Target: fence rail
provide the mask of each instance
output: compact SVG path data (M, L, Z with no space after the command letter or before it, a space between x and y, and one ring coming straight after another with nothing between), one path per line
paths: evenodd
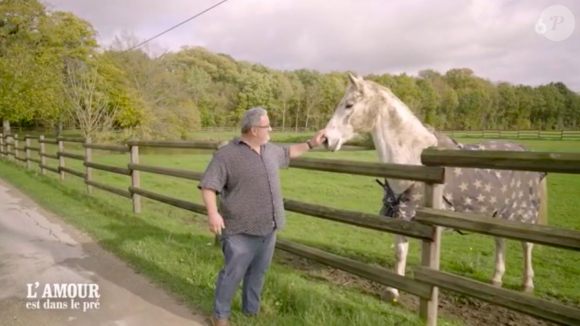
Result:
M442 150L433 148L424 151L421 156L422 163L427 166L440 166L476 168L488 169L515 170L559 173L580 174L580 153L533 152L529 151L497 151L493 150L477 151Z
M562 140L580 140L580 129L563 129L551 130L529 129L487 129L465 130L450 130L440 130L450 136L460 138L519 139L539 139ZM202 127L198 133L216 134L217 133L239 133L240 129L237 127ZM277 127L272 127L274 133L315 133L318 129L313 128ZM36 134L41 131L37 129L21 128L14 128L13 133L21 134L32 133ZM75 129L68 129L65 131L77 134L81 130ZM38 135L29 136L30 139L38 139ZM76 137L67 137L71 139L83 139ZM55 143L58 140L54 139Z
M462 138L493 138L500 139L504 138L523 139L549 139L572 140L580 140L580 130L545 130L529 129L509 130L488 129L484 130L443 130L443 132L453 137ZM227 127L203 127L200 132L209 133L235 133L239 132L239 128ZM288 133L303 132L313 133L317 131L310 128L286 128L276 127L272 130L279 133L284 132Z
M436 210L429 208L419 208L416 213L416 220L420 223L428 225L439 226L469 231L492 236L497 236L514 240L529 242L544 245L571 250L580 251L580 231L571 230L553 227L520 223L516 223L504 220L491 219L473 214Z
M452 137L463 138L483 138L506 139L548 139L557 140L555 139L564 140L580 140L580 130L474 130L472 131L458 130L443 131Z
M572 250L580 252L580 231L537 225L529 225L483 217L477 214L448 212L442 210L442 185L445 175L444 166L555 172L580 174L580 154L542 153L529 152L459 151L428 149L422 153L423 166L416 166L303 158L292 160L290 166L294 168L422 181L426 183L426 207L418 210L416 221L386 220L375 215L332 208L285 198L284 203L286 210L309 216L354 226L413 237L422 241L421 264L416 269L413 277L399 275L388 270L336 255L321 250L284 239L279 239L276 248L412 294L420 298L419 314L429 326L437 325L438 313L438 289L442 288L472 297L544 320L563 325L580 325L580 310L507 289L497 288L485 283L439 271L439 264L442 228L445 227ZM129 199L132 203L134 213L141 213L141 197L204 215L207 209L203 205L159 194L140 187L140 171L192 180L200 180L204 173L139 164L139 147L152 147L190 148L216 150L227 143L221 142L130 141L122 145L93 144L90 139L68 138L45 139L44 136L20 138L16 135L0 136L0 158L18 163L24 162L27 168L32 168L31 163L37 163L43 175L48 171L59 174L61 181L68 174L83 178L89 195L96 188ZM92 162L92 150L113 151L131 153L126 167L117 167ZM123 189L92 181L92 169L129 176L131 180L127 188ZM82 143L86 155L67 153L64 149L65 142ZM65 158L82 160L85 171L76 171L65 166ZM58 144L56 154L46 153L45 144ZM59 166L53 167L46 165L46 158L56 159ZM31 158L31 151L38 151L40 160ZM38 139L38 147L30 146L31 139ZM26 141L25 147L18 146L20 141ZM24 149L26 154L23 158L20 154Z

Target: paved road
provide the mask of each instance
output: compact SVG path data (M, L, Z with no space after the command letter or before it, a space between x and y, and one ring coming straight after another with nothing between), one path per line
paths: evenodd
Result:
M143 277L135 273L119 260L93 243L88 237L71 228L54 216L43 211L29 199L4 182L0 180L0 326L158 326L162 325L181 326L193 326L206 325L203 318L192 314L186 307L180 305L163 291L153 286ZM27 309L27 302L34 302L34 299L26 299L27 290L26 283L40 282L40 290L47 283L98 283L100 295L99 301L100 307L83 312L83 304L77 309L46 310L42 309ZM85 299L87 303L97 299Z

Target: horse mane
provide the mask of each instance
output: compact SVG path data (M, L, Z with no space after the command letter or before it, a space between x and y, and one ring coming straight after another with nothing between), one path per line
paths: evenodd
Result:
M423 122L424 127L436 137L438 142L437 148L450 149L460 149L461 145L443 133L438 131L433 127L428 124L424 123Z
M413 116L432 134L436 137L437 141L437 148L450 149L460 149L461 145L443 133L438 131L430 125L424 122L407 106L408 109ZM389 95L397 99L405 105L407 105L397 96L395 95L389 87L381 84L373 80L363 79L364 84L365 83L378 94L381 90L385 92ZM384 104L388 105L388 103L380 103L375 109L377 109L380 104ZM373 121L374 124L374 118Z

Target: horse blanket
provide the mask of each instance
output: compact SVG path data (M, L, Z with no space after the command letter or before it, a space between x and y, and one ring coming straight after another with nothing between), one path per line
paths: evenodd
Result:
M548 174L540 172L445 167L445 181L443 193L444 210L460 212L472 212L507 220L517 221L527 223L536 223L540 204L540 192L539 183ZM385 178L385 183L377 182L382 186L384 191L383 206L379 215L413 221L416 208L423 205L424 195L424 183L415 183L398 197L393 193ZM494 150L527 151L522 145L507 141L488 141L475 144L460 144L453 140L459 150Z

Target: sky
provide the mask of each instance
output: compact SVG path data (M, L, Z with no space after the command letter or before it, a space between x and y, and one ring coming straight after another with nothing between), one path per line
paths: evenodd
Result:
M555 81L563 82L576 92L580 90L580 0L448 0L442 1L420 0L230 0L223 4L150 42L157 48L176 50L183 46L202 46L212 51L229 54L235 59L257 62L276 69L316 69L323 72L352 70L359 74L406 73L412 75L423 69L433 69L443 73L451 68L471 68L477 75L496 82L504 81L535 86ZM123 32L130 32L141 40L151 37L185 20L221 0L50 0L45 2L52 10L70 11L93 24L99 34L99 43L106 45ZM577 21L575 29L570 16L564 16L564 21L556 26L561 30L575 30L568 38L560 41L552 41L537 32L536 24L545 9L552 5L561 5L571 10Z

